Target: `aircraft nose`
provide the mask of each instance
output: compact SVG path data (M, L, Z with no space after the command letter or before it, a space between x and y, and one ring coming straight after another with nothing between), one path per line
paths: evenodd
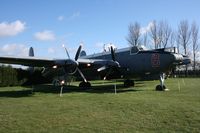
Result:
M186 65L191 63L191 59L187 56L183 55L183 65Z
M173 54L174 58L174 64L177 65L186 65L191 63L191 60L188 56L180 54Z
M179 54L173 54L174 62L175 65L178 64L182 63L183 59L183 55Z

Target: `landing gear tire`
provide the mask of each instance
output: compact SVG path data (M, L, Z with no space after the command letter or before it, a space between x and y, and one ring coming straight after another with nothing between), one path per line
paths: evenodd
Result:
M156 91L163 91L167 88L166 87L165 85L161 86L162 85L157 85L156 87Z
M86 88L92 87L91 86L90 82L86 82L82 81L79 85L79 87Z
M130 86L134 87L135 83L134 84L134 80L125 80L124 83L124 87L130 87Z
M157 85L156 87L156 91L163 91L167 90L165 84L164 86L165 77L165 73L160 73L160 85Z

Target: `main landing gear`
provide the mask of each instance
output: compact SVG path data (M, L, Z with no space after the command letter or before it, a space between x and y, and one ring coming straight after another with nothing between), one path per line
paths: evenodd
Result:
M167 90L165 84L164 86L165 75L166 74L162 73L160 75L160 85L157 85L156 87L156 91L163 91Z
M134 87L135 83L134 84L134 80L130 80L128 79L124 81L124 87L130 87L130 86Z
M91 86L90 82L88 82L82 81L79 85L79 87L86 88L92 87Z

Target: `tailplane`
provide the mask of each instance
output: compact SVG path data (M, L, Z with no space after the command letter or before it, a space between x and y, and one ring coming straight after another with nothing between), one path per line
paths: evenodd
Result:
M29 57L34 57L34 52L33 47L30 47L29 52ZM28 72L29 70L30 74L33 74L34 70L34 67L28 67Z

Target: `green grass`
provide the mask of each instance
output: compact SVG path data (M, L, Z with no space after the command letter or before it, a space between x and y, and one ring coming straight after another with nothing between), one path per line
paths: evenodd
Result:
M115 96L113 84L109 82L104 84L100 81L93 81L94 88L83 90L73 86L64 88L64 92L62 97L59 97L59 88L56 89L51 86L47 85L34 86L33 94L30 88L16 87L10 87L0 88L0 133L17 132L21 133L34 132L32 133L47 132L49 133L54 132L58 133L63 132L83 132L87 133L102 132L120 132L118 133L127 132L173 132L200 132L200 79L196 78L186 79L170 79L166 80L166 86L171 90L164 92L154 91L156 85L160 82L156 81L142 81L136 82L136 88L122 88L122 83L117 83L117 90L118 92ZM77 83L73 83L73 85L77 85Z

